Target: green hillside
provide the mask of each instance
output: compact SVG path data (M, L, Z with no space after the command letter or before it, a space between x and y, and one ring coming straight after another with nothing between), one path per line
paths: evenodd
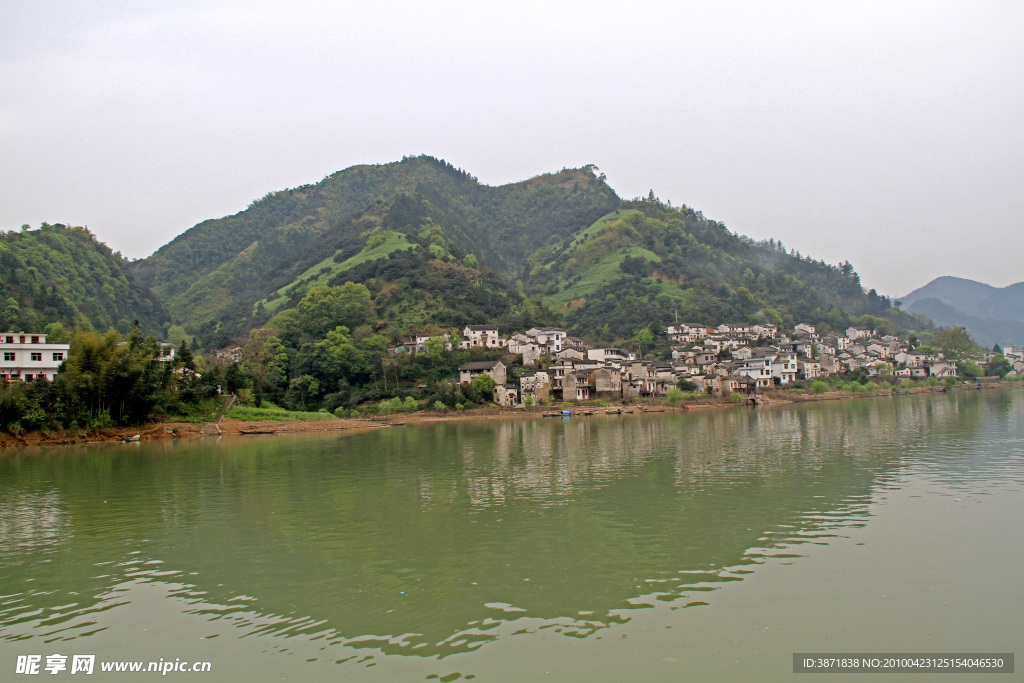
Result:
M862 315L885 316L898 328L921 325L872 291L866 292L850 264L828 265L770 241L758 242L737 235L692 208L666 205L653 196L628 201L620 199L593 166L541 175L522 182L492 188L442 160L422 156L382 165L351 167L318 183L267 195L236 216L202 222L133 267L138 275L166 304L175 323L182 324L203 346L217 347L243 337L279 313L293 308L315 286L365 283L373 298L375 327L401 335L413 325L521 320L523 315L567 326L577 335L610 341L629 337L642 327L660 328L676 319L718 322L748 320L805 321L840 328Z
M0 330L42 331L48 324L59 322L69 329L84 321L101 331L114 328L126 333L138 319L145 331L157 333L169 320L168 313L151 292L137 281L127 260L101 243L85 228L44 223L40 228L0 233Z
M415 245L409 242L405 235L388 231L386 238L380 242L366 245L362 250L348 258L344 258L344 252L339 249L331 256L310 267L288 285L278 289L254 305L254 314L258 314L261 307L272 313L292 299L303 296L313 287L325 285L334 278L356 266L366 262L386 257L394 251L413 248Z
M567 239L618 205L619 197L590 169L569 169L498 188L483 185L470 175L432 157L416 157L385 165L352 167L311 185L268 195L237 215L199 224L135 266L138 276L165 302L173 317L207 345L222 345L264 322L275 312L294 303L311 287L337 278L363 262L388 255L393 249L417 244L455 262L473 254L473 267L486 269L502 279L484 278L483 282L513 282L520 276L525 259L539 245L553 239ZM390 229L396 241L366 249L369 236Z
M891 307L890 302L872 291L865 293L850 264L833 266L786 250L776 241L756 242L736 235L687 206L673 208L652 197L626 202L568 240L555 241L531 255L524 285L526 293L539 293L547 306L564 316L564 323L577 334L608 339L627 338L644 326L660 329L676 320L711 322L774 320L792 325L802 320L840 328L859 315L889 316L899 328L919 323Z

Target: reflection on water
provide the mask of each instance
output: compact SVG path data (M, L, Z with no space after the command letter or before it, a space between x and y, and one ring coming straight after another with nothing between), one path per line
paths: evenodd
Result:
M157 606L202 618L204 638L297 637L314 641L327 659L365 663L390 653L437 657L474 651L494 639L546 629L570 638L599 638L613 628L624 632L639 609L707 608L715 591L742 580L766 561L795 562L810 544L825 545L869 523L878 492L903 487L909 472L979 494L1024 482L1024 413L1020 391L1008 390L683 414L439 424L364 433L76 448L0 454L0 642L102 640L113 622L105 612L145 625Z

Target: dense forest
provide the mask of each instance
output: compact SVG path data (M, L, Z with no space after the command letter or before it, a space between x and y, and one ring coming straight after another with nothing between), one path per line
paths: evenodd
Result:
M859 277L849 263L830 265L790 251L774 239L758 242L731 233L726 227L685 206L672 208L651 197L622 203L622 207L568 240L555 242L531 256L532 268L526 277L527 291L541 292L548 307L565 312L565 323L574 333L609 340L627 337L645 324L659 330L677 320L717 324L730 321L769 322L790 326L802 321L841 330L861 315L887 316L896 329L920 328L923 322L901 313L873 290L864 293Z
M145 331L159 332L170 320L167 311L149 290L137 281L127 260L100 242L85 228L45 224L36 230L23 226L22 231L0 232L0 330L42 331L48 324L59 323L71 329L83 321L100 330L115 329L127 333L137 319Z

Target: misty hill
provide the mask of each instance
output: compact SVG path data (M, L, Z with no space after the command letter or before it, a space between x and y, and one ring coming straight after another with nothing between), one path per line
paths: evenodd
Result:
M84 320L101 332L112 327L126 333L137 318L145 331L156 333L169 321L168 313L151 292L137 281L127 260L100 242L85 228L44 224L40 228L0 233L0 330L42 331L47 324L59 322L70 329Z
M314 286L359 282L370 288L378 320L374 329L404 330L408 325L458 325L468 322L502 322L511 328L527 321L567 324L576 334L609 340L633 335L639 327L668 325L676 316L711 322L757 318L815 322L841 327L862 314L889 317L899 325L914 324L873 291L864 294L857 274L848 263L833 267L770 241L758 242L737 235L693 209L666 205L653 196L628 201L619 198L593 166L546 174L521 182L491 187L442 160L421 156L387 164L356 166L333 174L319 183L269 194L236 215L200 223L134 266L135 272L166 304L173 318L208 345L222 345L295 305Z
M1007 344L1018 344L1024 341L1024 281L1001 288L967 279L945 276L937 279L901 298L904 309L914 313L923 313L940 326L961 325L967 328L982 346L991 346L996 343Z

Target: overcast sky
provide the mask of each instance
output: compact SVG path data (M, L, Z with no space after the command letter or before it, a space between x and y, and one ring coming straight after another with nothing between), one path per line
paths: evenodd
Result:
M648 193L696 208L742 235L781 239L785 245L833 263L850 259L868 286L898 297L940 275L957 275L1001 286L1024 280L1024 1L856 2L478 2L117 2L0 0L0 230L55 221L88 226L104 243L132 258L142 258L201 220L233 214L267 192L314 182L352 164L383 163L422 153L446 159L492 186L593 162L623 198Z

